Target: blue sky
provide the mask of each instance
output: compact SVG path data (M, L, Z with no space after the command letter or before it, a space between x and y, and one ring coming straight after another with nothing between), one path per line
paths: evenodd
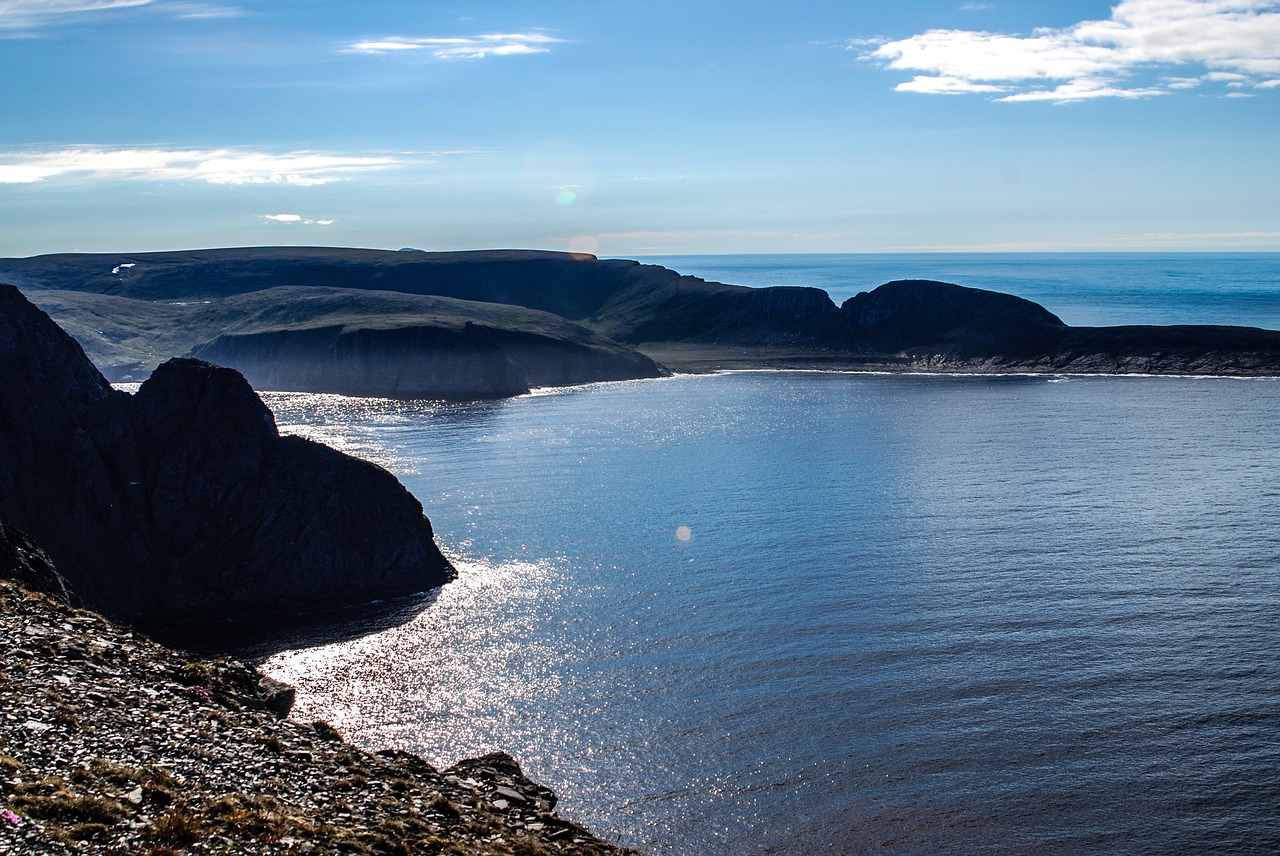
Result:
M1121 2L668 2L393 2L385 0L0 0L0 255L284 244L453 249L515 247L582 250L605 255L746 252L1280 250L1280 0L1125 0Z

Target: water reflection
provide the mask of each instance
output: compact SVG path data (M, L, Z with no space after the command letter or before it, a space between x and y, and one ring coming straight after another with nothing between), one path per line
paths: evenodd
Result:
M415 750L437 764L501 748L561 794L568 814L655 854L850 852L1102 852L1123 841L1127 852L1200 852L1275 836L1277 669L1280 450L1271 440L1280 411L1276 382L1119 378L982 378L777 374L682 378L523 398L482 409L399 403L346 422L339 407L325 430L386 442L387 460L422 503L462 575L407 624L367 637L275 654L266 669L300 688L297 716L328 718L363 746Z
M519 723L560 688L560 663L568 654L540 625L547 607L563 596L553 564L518 562L495 564L458 561L459 578L442 589L429 609L420 611L405 624L372 635L276 653L264 662L263 671L298 688L298 701L292 716L299 720L325 719L358 744L368 747L395 747L428 754L433 762L443 765L487 751L510 748L510 734L521 729Z

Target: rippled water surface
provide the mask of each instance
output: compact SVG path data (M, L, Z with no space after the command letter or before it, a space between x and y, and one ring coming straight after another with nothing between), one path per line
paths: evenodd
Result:
M1003 377L999 378L744 373L594 386L488 404L450 405L287 394L267 396L283 429L327 441L389 466L423 502L441 543L463 572L408 624L354 641L276 654L265 668L299 687L298 717L328 719L363 745L412 749L441 764L501 748L562 795L561 809L606 836L657 854L826 853L1275 853L1280 845L1280 380Z

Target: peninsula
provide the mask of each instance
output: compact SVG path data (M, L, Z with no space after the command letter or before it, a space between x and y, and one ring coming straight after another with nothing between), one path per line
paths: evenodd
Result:
M699 371L738 367L815 368L899 371L1197 374L1201 375L1280 375L1280 331L1207 325L1070 327L1041 305L1010 295L942 282L906 280L887 283L836 306L824 290L801 287L751 288L706 281L654 265L578 254L514 250L433 253L312 247L264 247L133 254L69 254L0 260L0 281L14 283L78 339L94 362L111 381L138 380L170 356L193 356L236 368L257 388L410 397L469 398L504 397L535 387L657 376L668 370Z

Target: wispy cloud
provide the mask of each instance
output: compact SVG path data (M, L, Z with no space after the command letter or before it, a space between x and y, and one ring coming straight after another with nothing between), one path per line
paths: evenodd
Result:
M422 38L391 36L383 39L358 42L348 46L345 51L351 53L374 54L387 54L425 52L438 59L480 59L492 56L506 56L550 52L550 46L564 40L537 33L508 33L504 34L488 34L469 37L439 38Z
M333 219L315 219L305 218L297 214L264 214L258 216L265 222L273 222L298 225L316 225L327 226L337 222Z
M12 35L28 34L56 24L71 22L103 22L111 20L111 15L101 14L146 7L149 12L180 19L202 19L235 17L242 13L239 7L222 3L203 0L0 0L0 32Z
M1190 88L1198 82L1224 83L1235 88L1275 88L1280 77L1280 0L1119 0L1107 20L1085 21L1066 28L1039 28L1027 36L965 30L932 30L900 40L882 41L869 47L864 40L851 41L848 46L888 69L917 72L916 77L895 87L899 91L937 94L1002 93L997 101L1078 101L1102 98L1144 98ZM1141 85L1131 80L1140 73L1198 66L1203 72L1194 77L1183 75Z
M164 3L160 6L175 17L182 19L209 19L238 17L243 14L243 10L238 7L208 2L195 2L195 0L173 0Z
M1280 231L1237 231L1235 232L1185 232L1147 233L1119 236L1114 239L1116 243L1128 246L1185 248L1189 246L1204 247L1270 247L1280 243Z
M121 149L78 147L44 152L0 152L0 183L31 183L62 176L102 180L141 180L196 181L226 185L250 185L273 184L307 186L331 183L355 174L418 162L423 159L404 155L350 155L309 151L270 153L235 149L181 150L136 148Z
M38 27L52 22L92 13L151 5L154 0L0 0L0 29L26 29Z

